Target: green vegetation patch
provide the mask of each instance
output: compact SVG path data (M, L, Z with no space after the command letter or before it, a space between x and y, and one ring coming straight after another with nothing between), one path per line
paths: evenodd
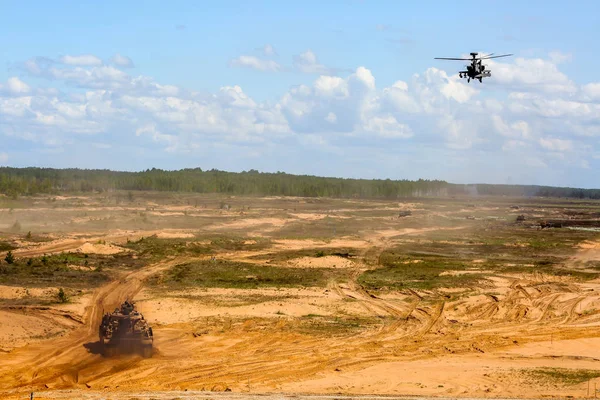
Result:
M537 368L533 369L520 369L521 374L536 381L550 381L553 383L568 386L576 385L590 380L596 378L600 377L600 370L577 369L557 368Z
M348 258L354 257L361 253L357 248L347 247L325 247L323 248L311 249L289 250L255 255L248 258L255 260L270 260L273 262L283 262L298 258L307 257L338 256Z
M300 298L300 296L285 294L262 294L258 293L254 294L236 293L226 296L220 294L216 295L208 293L204 294L195 294L183 293L177 289L172 292L166 292L155 287L149 300L158 300L166 298L199 302L217 307L237 307L260 304L270 302L281 302Z
M8 251L16 249L17 247L12 244L8 242L2 241L0 241L0 252Z
M342 272L336 269L324 268L285 268L222 260L201 260L193 262L180 264L175 266L165 273L153 276L149 282L154 285L181 286L224 288L249 288L272 287L325 287L329 279L334 279L341 276Z
M11 263L2 263L0 266L0 284L17 284L31 286L51 286L80 287L90 287L97 286L109 280L108 274L103 269L104 262L101 263L97 258L91 264L88 256L81 254L67 253L24 259L16 259Z
M533 266L517 265L509 265L501 266L498 270L498 272L507 273L540 273L548 275L571 277L579 281L585 281L595 279L600 277L600 272L587 271L576 269L563 267L558 261L550 259L545 259L534 262Z
M435 254L420 253L418 258L412 255L392 250L383 252L379 258L379 267L365 272L357 279L366 289L377 290L426 289L432 289L444 287L467 287L476 285L486 277L485 273L442 274L443 272L464 271L475 267L472 263L450 257L446 257ZM475 265L479 269L481 265Z
M167 256L184 255L184 254L195 255L206 255L215 253L221 251L241 251L260 250L270 245L270 240L262 238L250 238L223 236L216 235L205 237L201 237L186 239L164 239L154 236L144 237L136 241L129 241L123 247L136 251L140 255L146 258L157 259L161 259Z
M108 281L110 272L112 268L127 269L138 268L144 264L144 260L136 259L130 254L104 255L73 253L59 253L61 254L45 255L40 257L24 258L16 258L10 264L5 261L0 263L0 284L15 284L29 286L61 286L73 288L94 287Z

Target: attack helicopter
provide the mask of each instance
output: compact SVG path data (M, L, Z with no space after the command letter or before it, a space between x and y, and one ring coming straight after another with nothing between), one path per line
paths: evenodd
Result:
M471 52L470 54L472 58L435 58L433 59L446 60L456 60L469 61L472 63L466 66L466 71L459 71L459 78L467 78L468 83L472 79L477 79L481 83L483 78L487 77L491 77L491 71L486 69L485 65L482 64L482 60L511 56L514 54L508 54L493 56L494 53L481 57L477 57L478 53L476 52Z

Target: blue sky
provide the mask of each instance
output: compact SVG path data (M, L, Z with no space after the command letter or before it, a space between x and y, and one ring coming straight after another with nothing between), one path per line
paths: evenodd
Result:
M156 167L171 169L190 167L273 171L370 178L444 179L457 182L523 183L599 187L595 177L600 163L600 79L597 72L600 30L600 2L580 1L572 8L559 1L343 1L287 2L106 1L98 3L0 1L0 141L0 165L102 168L134 170ZM455 75L464 63L434 60L433 57L455 57L472 52L514 53L514 57L489 62L493 77L480 84L461 80Z

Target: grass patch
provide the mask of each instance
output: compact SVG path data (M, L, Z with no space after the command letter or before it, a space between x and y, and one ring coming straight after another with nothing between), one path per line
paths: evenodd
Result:
M130 254L105 255L74 253L59 253L61 254L45 255L40 257L24 258L17 258L13 264L0 264L0 284L19 284L29 286L62 286L71 288L78 287L95 287L110 280L110 271L115 268L124 269L131 269L138 268L146 263L142 260L135 258Z
M217 236L201 237L186 239L164 239L154 236L144 237L136 241L130 241L124 245L124 247L135 251L142 257L156 260L171 256L182 255L186 254L193 255L206 255L216 253L220 251L241 251L260 250L270 245L270 241L263 238L248 238L224 236Z
M291 250L287 250L251 256L250 259L257 260L270 260L273 262L283 262L304 257L317 257L332 256L351 257L359 254L359 249L348 247L336 248L338 247L329 247L327 248L309 249Z
M240 294L231 294L230 296L205 294L188 294L175 291L166 293L161 290L154 290L151 299L155 299L158 300L166 298L193 301L217 307L237 307L262 304L262 303L275 302L281 302L300 298L299 296L289 295L282 295L254 294L250 295Z
M421 251L415 251L405 252L402 247L384 251L379 255L376 268L366 271L358 277L358 282L368 289L378 290L422 289L426 290L447 287L472 287L484 280L487 275L488 264L472 264L473 257L465 257L451 251L451 246L445 245L441 248L436 247L434 242L433 246L420 246ZM470 269L484 270L487 272L469 272ZM467 272L460 274L452 274L452 272ZM441 274L448 271L449 274Z
M358 282L369 290L384 290L421 289L426 290L445 287L470 287L476 285L485 278L485 274L479 273L470 273L455 275L440 275L446 271L464 271L473 266L460 261L441 258L422 259L417 263L413 263L414 259L410 257L395 257L384 252L380 258L381 267L366 271L358 277Z
M517 265L510 265L501 266L498 270L498 272L507 273L540 273L548 275L571 277L579 281L587 281L600 277L600 272L582 271L582 270L567 268L563 268L559 262L554 260L541 260L533 263L533 266Z
M180 264L175 266L167 272L153 276L149 282L154 285L163 285L180 287L184 286L195 287L242 288L247 289L265 287L325 287L329 279L341 277L343 273L336 269L322 268L284 268L273 266L266 266L247 263L219 260L201 260L193 262Z
M535 369L523 369L519 371L524 375L536 381L550 381L553 383L568 386L576 385L590 380L596 378L600 377L600 370L577 369L557 368L537 368Z
M12 244L8 242L2 241L0 241L0 252L8 251L16 249L17 247Z

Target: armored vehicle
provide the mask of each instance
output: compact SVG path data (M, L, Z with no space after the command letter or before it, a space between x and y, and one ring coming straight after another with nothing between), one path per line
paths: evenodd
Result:
M144 318L142 314L135 309L134 303L127 300L122 304L120 308L115 308L114 312L104 314L99 329L100 342L103 355L110 357L121 352L139 352L144 357L151 357L153 348L153 334L152 329Z

